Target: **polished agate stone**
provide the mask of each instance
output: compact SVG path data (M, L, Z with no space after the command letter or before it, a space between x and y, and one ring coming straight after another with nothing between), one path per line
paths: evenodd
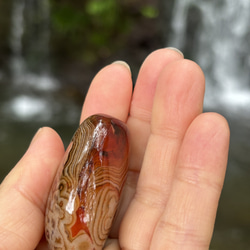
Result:
M116 212L124 183L126 179L128 164L128 155L129 147L126 126L120 121L114 118L102 115L93 115L85 120L79 127L75 133L70 144L67 149L63 161L59 167L55 178L51 188L47 203L45 221L45 235L51 249L102 249L110 230L114 216Z

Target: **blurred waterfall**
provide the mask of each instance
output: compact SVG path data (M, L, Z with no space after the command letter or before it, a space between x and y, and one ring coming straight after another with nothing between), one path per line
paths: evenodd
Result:
M218 112L225 116L229 123L231 133L229 154L227 172L224 186L217 215L215 229L210 249L230 250L237 249L249 249L250 244L249 233L250 218L249 214L250 204L249 196L250 184L249 180L250 176L250 155L249 157L250 145L249 141L250 135L250 18L250 0L175 0L171 25L171 34L167 45L179 48L183 51L185 56L197 62L204 71L206 79L205 110L214 111Z
M225 0L211 1L203 0L199 1L193 0L176 0L173 11L172 26L172 33L170 37L169 46L175 46L184 51L184 54L196 61L201 66L205 73L207 85L205 102L205 106L210 107L218 106L222 105L226 108L234 109L243 108L250 104L250 23L250 0Z
M53 99L50 95L52 91L58 89L58 82L52 76L50 72L49 49L50 30L49 26L50 20L50 11L49 0L13 0L10 36L10 45L12 53L9 66L10 68L10 76L12 84L12 97L5 105L5 113L14 118L20 120L50 120L57 105L52 105ZM42 93L46 92L46 98Z
M8 57L4 58L8 63L1 79L1 72L2 68L0 68L0 156L2 160L0 168L0 182L21 157L28 146L32 137L39 127L48 126L52 127L58 131L63 137L66 146L78 124L80 108L74 101L75 96L62 86L61 82L54 78L52 72L50 65L50 9L49 0L12 0L8 1L0 1L0 3L8 3L6 9L1 9L2 13L9 13L4 18L8 18L8 23L6 20L6 35L10 35L6 40L7 48L12 50L8 53ZM2 15L0 19L0 25L2 20Z
M45 90L50 90L56 88L56 81L51 77L50 73L49 50L49 43L50 31L49 27L50 13L49 1L47 0L40 1L34 0L13 0L12 15L11 19L12 21L10 41L11 51L12 49L12 57L10 63L11 74L13 83L25 85L36 89Z

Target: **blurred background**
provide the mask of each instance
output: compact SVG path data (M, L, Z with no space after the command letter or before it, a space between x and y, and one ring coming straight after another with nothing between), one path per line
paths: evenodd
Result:
M250 102L250 0L244 0L131 0L88 0L84 1L74 0L10 0L0 2L0 160L0 182L24 153L37 129L43 126L51 126L59 132L66 146L78 125L81 106L90 83L92 79L99 69L115 60L125 60L130 64L135 82L140 65L149 53L161 47L171 46L176 47L183 51L186 58L196 61L205 72L206 82L205 111L217 111L228 119L231 130L231 142L228 167L225 184L219 206L215 229L210 249L250 249Z

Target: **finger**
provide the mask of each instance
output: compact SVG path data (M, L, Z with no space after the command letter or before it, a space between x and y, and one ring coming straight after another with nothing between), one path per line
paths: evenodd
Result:
M130 206L122 225L121 234L121 246L130 249L146 249L148 248L157 222L166 205L169 193L171 189L171 183L179 149L186 130L189 125L196 116L201 113L204 93L204 76L200 68L193 62L186 60L179 60L171 63L163 70L159 78L154 100L152 114L151 133L146 150L143 164L138 183L135 196Z
M120 61L116 61L116 62L107 66L97 73L91 84L83 106L81 117L80 121L82 121L89 116L97 113L101 113L109 115L126 122L128 116L132 93L132 81L130 69L128 65L124 62ZM121 212L117 212L118 216L111 233L113 237L116 237L121 218ZM121 203L121 209L123 206Z
M135 87L132 99L130 111L130 116L128 121L128 125L130 133L131 141L131 151L132 153L130 159L130 169L139 171L141 167L143 157L150 132L150 126L151 116L155 91L158 79L161 72L167 65L174 61L183 59L183 56L181 52L175 49L166 48L155 51L148 56L142 65L138 77Z
M172 191L167 206L156 227L151 246L152 249L208 249L211 240L218 203L223 184L227 161L229 138L229 129L227 123L224 118L216 114L208 114L201 114L192 124L188 130L182 145L179 156L175 173Z
M119 61L109 65L104 68L96 75L91 84L83 106L81 117L81 121L82 121L89 116L97 113L101 113L109 115L121 120L125 122L127 120L130 104L132 92L132 82L131 73L129 67L126 63Z
M50 188L52 182L58 165L59 164L64 153L64 149L62 141L56 132L49 128L41 128L33 139L29 148L23 157L4 180L0 187L0 211L1 215L0 220L0 238L1 246L5 249L35 249L44 232L44 215L46 202Z
M154 96L158 78L163 68L172 62L178 60L183 59L183 55L177 49L160 49L150 54L145 60L140 70L135 87L132 99L129 118L127 122L127 125L129 129L130 141L130 145L129 170L132 171L128 173L127 180L124 187L124 191L121 200L121 208L117 214L115 222L111 231L111 235L115 237L117 236L120 226L121 221L134 194L138 178L138 171L140 170L145 149L150 131L150 122Z

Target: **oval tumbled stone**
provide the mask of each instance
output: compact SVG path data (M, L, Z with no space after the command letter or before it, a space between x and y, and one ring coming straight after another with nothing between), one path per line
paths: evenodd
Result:
M111 117L103 115L93 115L86 119L79 127L75 133L66 151L64 159L59 167L50 191L47 203L45 219L45 235L51 249L89 249L94 250L102 249L105 242L108 236L126 178L128 166L128 160L129 146L126 126L123 122Z

